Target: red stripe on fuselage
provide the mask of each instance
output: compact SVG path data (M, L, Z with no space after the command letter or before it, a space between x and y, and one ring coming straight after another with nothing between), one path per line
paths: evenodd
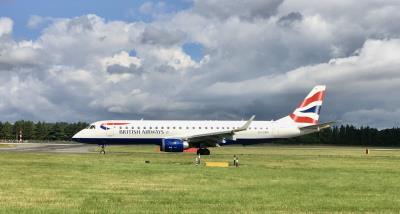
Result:
M325 91L321 91L314 94L314 95L308 98L304 99L302 103L300 104L299 108L306 106L311 103L317 101L323 101L325 93Z
M312 118L308 117L304 117L293 115L295 114L290 114L290 116L295 122L300 123L308 123L315 124L318 122Z
M117 123L113 122L115 123L104 123L100 125L126 125L130 123Z

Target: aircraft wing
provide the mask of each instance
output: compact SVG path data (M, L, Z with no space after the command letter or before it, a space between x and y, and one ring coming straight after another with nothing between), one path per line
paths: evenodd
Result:
M244 125L236 129L228 130L224 131L212 132L201 134L186 136L182 137L182 139L188 141L189 143L204 142L216 142L225 138L230 138L232 137L234 133L242 131L247 130L253 120L254 120L255 116L254 114Z
M299 129L302 131L317 131L331 127L332 124L336 123L336 121L330 121L332 122L328 122L314 125L302 127Z

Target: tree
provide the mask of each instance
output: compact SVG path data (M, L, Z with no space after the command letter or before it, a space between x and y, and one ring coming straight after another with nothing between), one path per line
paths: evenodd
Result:
M8 122L4 122L6 123L3 123L1 131L1 135L3 139L10 140L15 139L15 135L13 133L13 125L10 123Z
M44 122L36 122L38 123L34 124L33 133L34 139L37 140L43 140L47 139L49 133L49 129L47 124Z

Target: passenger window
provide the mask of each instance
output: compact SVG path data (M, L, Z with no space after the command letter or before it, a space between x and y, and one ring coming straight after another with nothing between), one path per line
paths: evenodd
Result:
M137 127L137 129L140 129L140 127Z
M161 129L164 129L164 127L161 127Z

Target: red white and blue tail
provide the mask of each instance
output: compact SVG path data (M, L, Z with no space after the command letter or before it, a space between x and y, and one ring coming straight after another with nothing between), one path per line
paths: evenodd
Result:
M319 85L314 87L311 91L294 111L293 113L288 116L300 127L308 126L317 124L318 122L320 110L323 102L325 93L326 87L325 85Z

